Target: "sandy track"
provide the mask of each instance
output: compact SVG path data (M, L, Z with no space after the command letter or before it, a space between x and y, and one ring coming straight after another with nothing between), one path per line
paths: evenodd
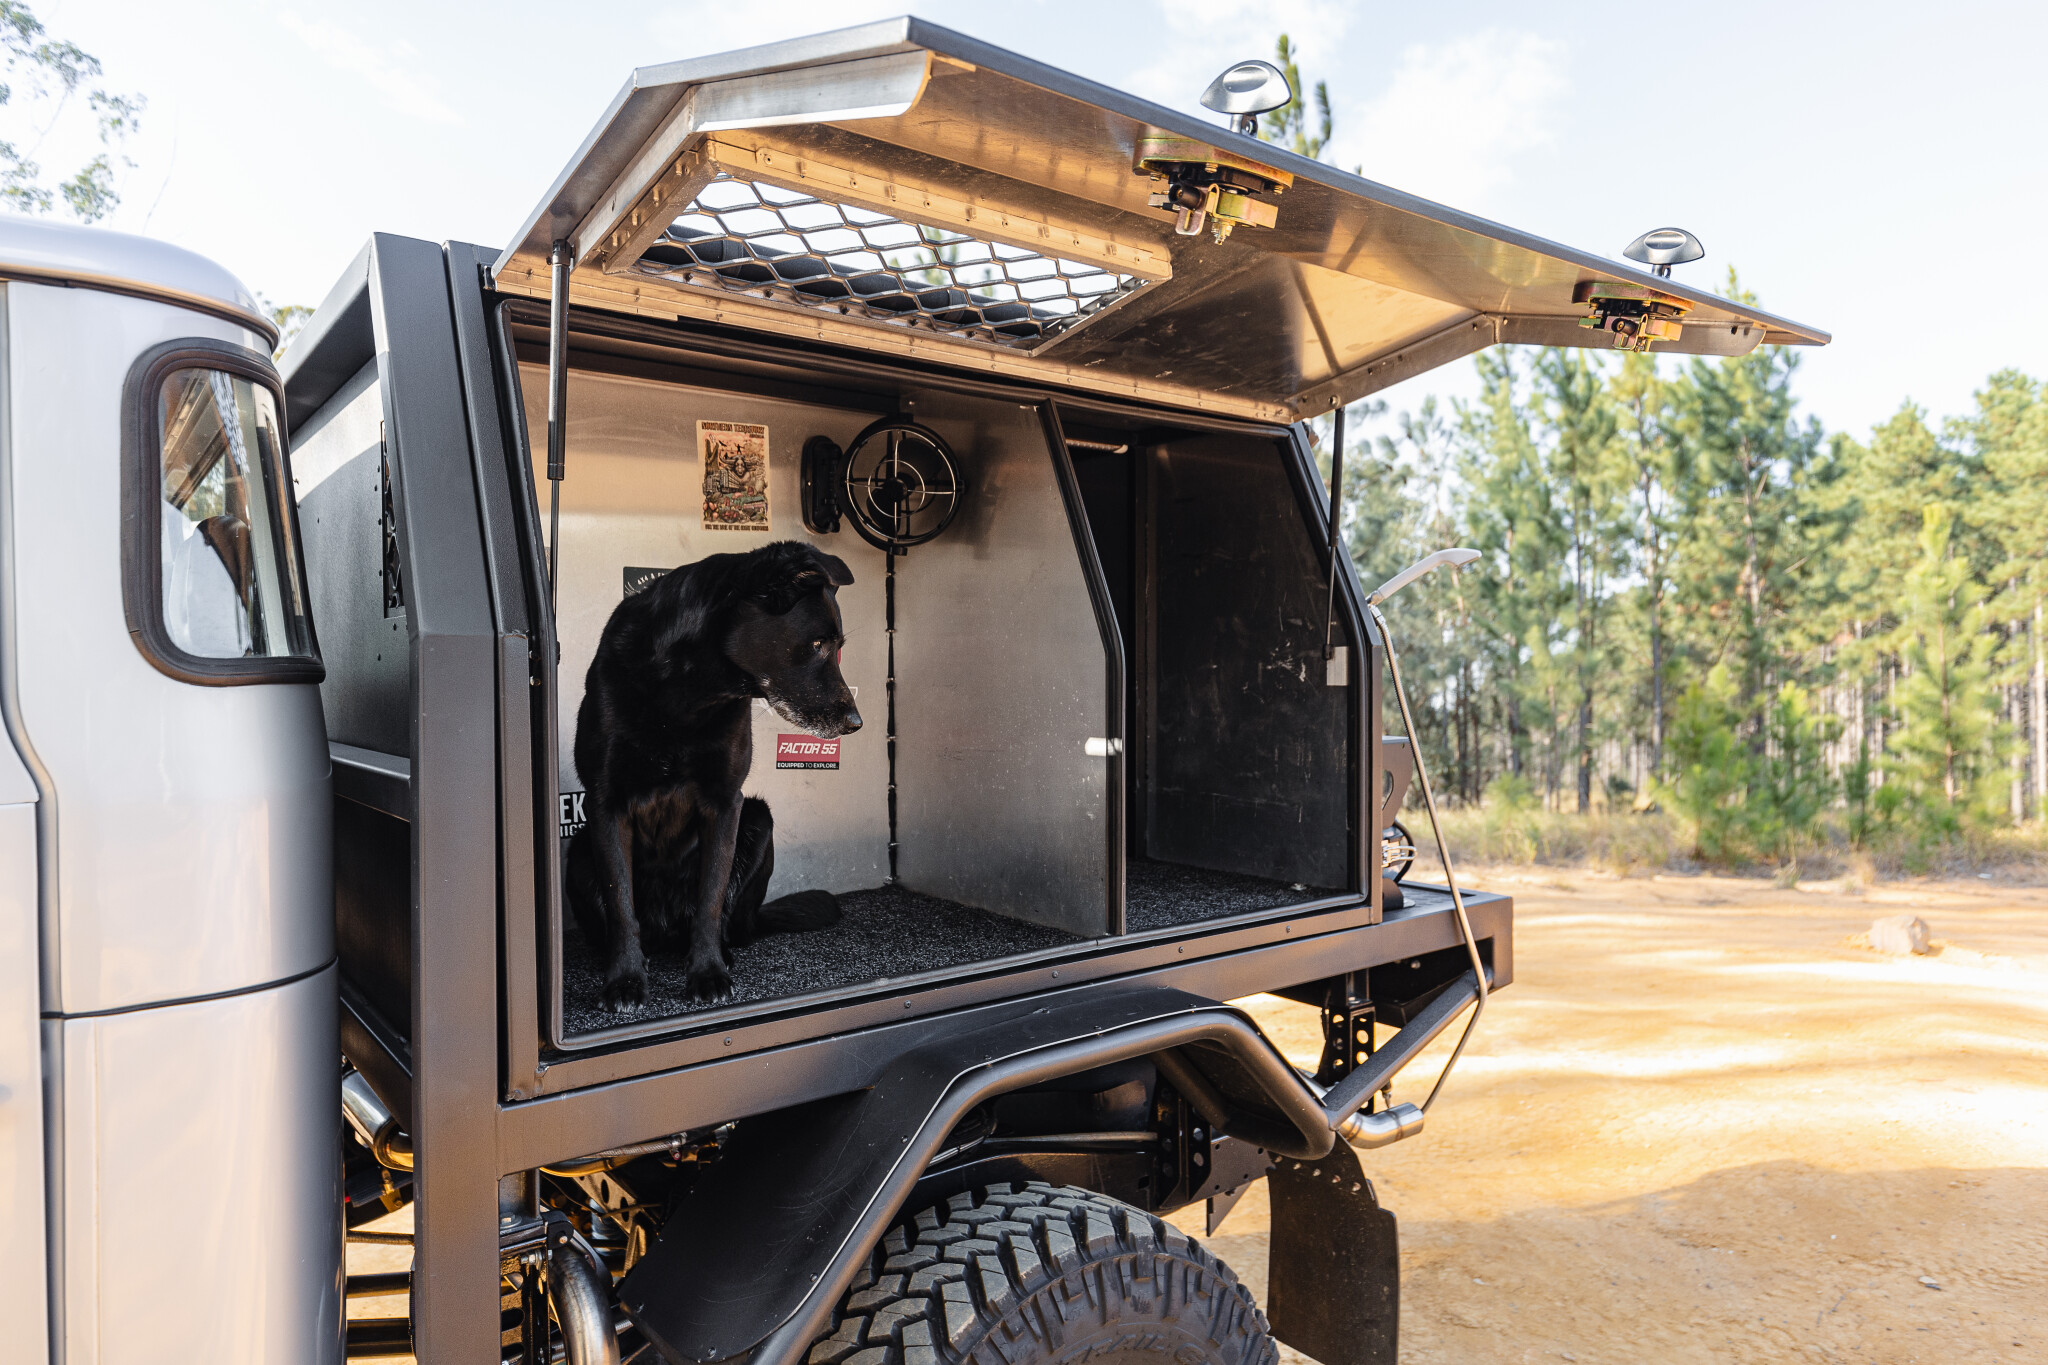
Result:
M1973 883L1889 888L1858 896L1721 878L1599 879L1524 871L1472 877L1517 896L1516 984L1500 994L1423 1137L1362 1158L1383 1200L1403 1220L1403 1362L2048 1361L2048 892ZM1945 951L1926 959L1883 958L1848 941L1875 917L1908 910L1927 918ZM1213 1247L1264 1293L1266 1206L1259 1186L1220 1229ZM1300 1063L1313 1065L1319 1044L1313 1011L1264 996L1251 1003L1274 1038ZM1397 1097L1420 1101L1447 1039L1397 1086ZM1174 1220L1199 1234L1201 1209Z
M1429 1362L2048 1362L2048 891L1965 883L1842 894L1719 878L1613 880L1527 871L1474 874L1473 881L1517 896L1517 982L1499 996L1422 1137L1362 1158L1382 1198L1403 1220L1403 1362ZM1263 1184L1236 1208L1211 1245L1264 1295L1267 1213ZM1921 913L1945 951L1925 959L1886 959L1850 943L1877 914ZM1313 1066L1320 1046L1314 1012L1267 996L1249 1002L1276 1040L1300 1063ZM1420 1101L1448 1038L1401 1080L1396 1097ZM403 1250L353 1246L351 1269L402 1268ZM397 1298L352 1302L354 1316L403 1312ZM1174 1218L1199 1236L1201 1208Z

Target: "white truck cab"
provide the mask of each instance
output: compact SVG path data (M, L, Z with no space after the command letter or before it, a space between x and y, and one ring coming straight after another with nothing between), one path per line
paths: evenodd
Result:
M0 1307L10 1361L329 1361L341 1357L335 952L331 908L329 766L318 689L321 678L280 431L281 389L269 356L276 332L235 277L196 254L139 237L10 216L0 219L0 804L0 1205L12 1234L0 1251Z

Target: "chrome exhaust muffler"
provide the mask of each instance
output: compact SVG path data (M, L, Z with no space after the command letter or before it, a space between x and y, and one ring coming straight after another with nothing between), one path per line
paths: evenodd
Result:
M360 1072L350 1071L341 1082L343 1114L358 1137L382 1165L394 1169L411 1171L415 1165L411 1140Z

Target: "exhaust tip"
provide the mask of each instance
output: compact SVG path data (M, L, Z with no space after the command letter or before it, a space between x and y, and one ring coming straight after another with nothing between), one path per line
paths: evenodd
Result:
M1423 1132L1425 1117L1423 1111L1413 1104L1403 1103L1373 1114L1357 1113L1346 1119L1337 1129L1339 1136L1355 1148L1370 1149L1384 1147Z

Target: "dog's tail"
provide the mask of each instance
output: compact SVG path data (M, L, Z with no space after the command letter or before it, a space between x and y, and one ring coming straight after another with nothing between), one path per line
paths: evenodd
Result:
M757 912L756 924L758 933L789 933L821 930L837 924L842 916L837 896L823 890L806 890L764 902Z

